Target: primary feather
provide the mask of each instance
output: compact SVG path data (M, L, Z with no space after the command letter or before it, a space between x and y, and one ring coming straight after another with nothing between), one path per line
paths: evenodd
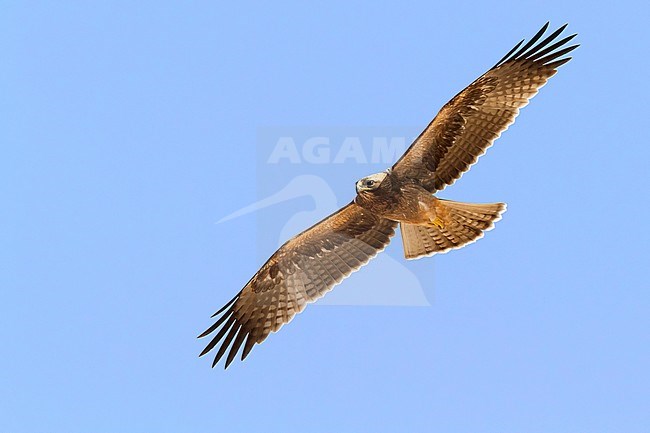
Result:
M572 58L563 56L579 46L563 47L577 35L571 35L554 43L567 25L561 27L539 43L533 45L548 29L548 22L527 44L519 48L523 41L518 44L492 68L451 99L439 112L430 124L417 138L392 169L397 176L413 180L431 192L439 191L456 181L514 121L519 112L548 80L557 72L557 68Z

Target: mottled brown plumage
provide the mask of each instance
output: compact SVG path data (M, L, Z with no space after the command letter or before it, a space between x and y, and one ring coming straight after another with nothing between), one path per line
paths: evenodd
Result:
M556 71L558 67L571 59L563 56L578 46L565 46L575 35L556 40L566 25L540 41L548 27L548 23L527 43L520 42L492 68L449 101L391 169L362 179L356 185L357 195L352 203L290 240L280 247L234 298L215 314L218 320L199 337L217 332L201 354L206 354L221 343L214 359L213 366L228 352L224 366L229 366L243 344L242 359L246 357L254 345L261 342L288 322L308 304L318 299L386 247L399 223L406 257L412 259L459 248L480 238L500 217L505 208L503 203L474 204L438 199L432 194L454 183L513 121L519 112Z
M360 267L386 247L394 234L397 222L382 218L355 204L351 203L334 214L288 241L278 249L241 291L217 315L228 309L216 323L199 336L209 335L223 324L220 331L200 355L207 353L229 332L215 359L215 364L224 354L230 342L235 340L225 362L230 363L246 338L242 359L249 353L255 343L261 343L269 334L287 323L309 303L318 299L344 278Z

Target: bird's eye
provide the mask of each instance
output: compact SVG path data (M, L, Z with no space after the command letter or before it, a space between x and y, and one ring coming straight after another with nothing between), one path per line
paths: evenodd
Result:
M370 187L372 187L373 186L375 182L372 180L366 180L365 185L365 186Z

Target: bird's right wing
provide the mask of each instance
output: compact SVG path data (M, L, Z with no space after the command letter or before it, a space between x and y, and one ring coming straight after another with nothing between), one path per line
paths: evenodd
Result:
M350 204L285 243L262 267L239 293L214 316L221 315L214 324L198 337L204 337L219 329L217 333L202 352L201 356L209 352L225 337L214 359L213 366L218 362L232 343L225 365L229 365L246 339L241 359L245 358L255 344L264 341L269 334L278 330L304 309L307 303L314 302L386 247L394 233L397 223L377 216L355 204Z
M449 101L393 167L393 172L400 177L414 180L431 192L436 192L453 183L471 166L515 119L519 112L557 70L559 66L569 61L571 57L563 57L579 45L565 46L576 34L557 40L566 24L535 45L548 28L547 24L522 47L523 40L493 67Z

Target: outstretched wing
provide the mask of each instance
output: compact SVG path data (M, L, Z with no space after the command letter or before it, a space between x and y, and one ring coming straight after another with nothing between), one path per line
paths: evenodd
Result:
M564 56L579 45L565 46L575 35L571 35L560 40L556 40L565 28L566 24L535 45L549 27L547 22L538 33L522 47L523 39L492 68L449 101L392 168L393 172L401 177L413 179L429 191L434 192L454 183L486 150L515 119L519 112L557 70L562 65L572 58Z
M221 315L214 324L198 337L200 338L219 330L199 356L209 352L225 337L214 359L213 368L232 343L225 365L226 369L246 339L241 360L248 355L254 344L263 342L270 333L278 330L304 309L307 303L314 302L386 247L394 233L397 223L377 216L351 202L345 207L287 242L279 248L236 296L212 317Z

